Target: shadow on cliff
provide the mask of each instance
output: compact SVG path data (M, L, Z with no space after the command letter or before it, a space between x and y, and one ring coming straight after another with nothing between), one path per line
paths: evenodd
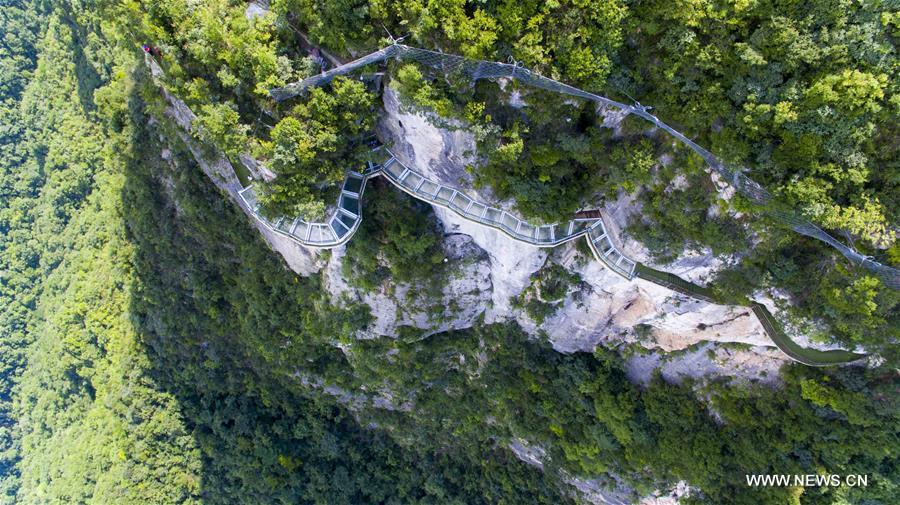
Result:
M341 311L333 310L321 299L318 277L297 278L268 249L237 208L221 195L192 161L186 149L169 139L178 139L145 113L144 99L154 95L150 86L139 86L128 99L134 127L122 198L129 239L134 248L131 313L144 350L154 368L149 372L157 384L177 399L180 415L202 457L202 475L195 475L179 492L208 503L293 503L315 501L333 503L370 501L360 490L366 478L372 489L384 488L390 481L366 471L353 476L352 466L397 451L376 435L362 430L349 415L329 400L306 396L296 372L330 375L345 364L341 352L326 343L353 322ZM147 83L147 76L138 71L135 81Z
M145 83L129 97L134 128L122 197L129 240L134 248L131 314L156 384L177 399L179 414L201 456L200 475L191 475L180 493L205 503L390 503L455 500L460 503L495 502L512 494L529 497L526 501L550 503L568 502L539 471L518 462L510 452L498 448L474 446L471 452L455 453L452 448L400 447L385 430L360 426L354 415L328 395L317 394L303 385L302 377L319 377L329 384L351 390L361 385L336 344L369 321L360 311L334 307L321 288L319 276L300 278L287 269L279 256L271 252L243 214L208 180L166 122L150 119L143 104L160 100L145 75L139 71L135 81Z

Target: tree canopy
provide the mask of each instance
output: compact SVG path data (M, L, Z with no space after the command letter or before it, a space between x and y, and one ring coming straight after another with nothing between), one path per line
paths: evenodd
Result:
M550 219L590 202L634 192L645 210L629 231L662 260L703 246L738 258L713 285L735 297L763 288L781 288L793 298L794 323L807 334L867 346L887 358L887 365L819 369L786 364L774 386L740 382L632 382L623 348L561 354L511 321L430 335L401 332L401 338L356 339L374 318L359 300L333 301L322 275L296 276L263 242L241 211L216 190L166 113L163 99L143 64L139 43L158 45L168 87L198 112L194 140L234 157L252 149L278 177L261 192L270 212L321 214L346 169L361 166L376 116L377 89L348 76L281 106L268 100L266 89L317 71L293 27L343 56L380 44L379 23L421 45L483 58L517 58L545 73L591 89L622 90L649 103L822 225L841 230L861 248L890 264L900 260L891 231L897 222L895 43L900 17L882 4L838 0L733 2L433 1L275 1L272 14L248 18L243 1L43 2L11 0L0 14L0 376L0 503L572 503L572 478L616 486L632 501L686 479L692 490L685 503L889 505L898 496L898 294L812 240L745 218L753 209L746 201L723 202L697 158L628 119L611 130L589 105L493 82L463 85L406 65L387 80L416 106L478 127L482 161L474 177L534 216ZM406 284L419 304L453 274L441 244L442 233L428 207L386 186L372 185L365 195L368 217L346 251L343 274L363 291ZM532 318L548 314L579 279L556 264L537 273L522 302ZM867 474L869 487L748 488L744 474ZM540 468L515 457L517 445L543 455ZM514 108L509 99L516 90L526 105Z

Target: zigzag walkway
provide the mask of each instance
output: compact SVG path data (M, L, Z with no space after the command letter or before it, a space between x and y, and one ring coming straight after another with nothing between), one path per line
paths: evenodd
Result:
M243 188L238 194L260 223L272 230L304 246L327 249L344 244L354 235L362 219L362 197L367 180L376 176L384 176L393 184L413 197L451 210L466 219L500 231L513 239L541 247L551 247L585 236L595 257L611 270L629 280L636 276L653 283L708 302L719 303L710 289L688 282L673 274L652 269L627 257L615 247L602 218L574 219L562 224L533 225L506 212L470 198L461 191L431 180L399 162L387 148L380 148L373 151L367 167L361 172L348 171L335 209L324 222L309 222L299 218L282 217L272 221L263 216L252 185ZM766 308L759 304L752 304L752 310L775 345L791 359L810 366L825 366L853 362L866 356L842 350L824 351L804 348L795 343L782 331ZM145 57L154 77L162 75L162 70L152 58ZM183 101L169 97L172 107L190 110ZM161 81L153 80L162 87Z
M299 218L279 218L274 221L268 219L259 212L260 208L253 186L249 186L240 192L241 197L261 223L274 231L287 236L303 246L319 248L333 248L350 240L361 222L361 199L367 180L376 176L382 176L408 194L420 200L449 209L465 219L500 231L515 240L539 247L553 247L585 235L596 257L613 271L629 280L634 277L637 263L624 255L613 245L602 219L576 218L561 224L535 225L507 212L480 202L468 196L462 191L429 179L420 173L404 165L385 147L374 151L366 169L360 172L349 171L343 185L335 210L322 222L309 222Z
M552 247L585 236L595 257L614 272L630 280L637 277L686 295L711 303L722 303L710 288L700 286L687 281L674 274L653 269L626 257L612 243L602 219L574 219L562 224L535 226L507 212L476 201L458 190L431 180L399 162L387 148L380 148L373 152L367 168L361 172L349 171L343 184L337 207L325 221L320 223L304 221L300 218L279 218L273 222L259 213L260 207L252 186L245 187L239 194L260 222L277 233L285 235L303 246L319 248L333 248L350 240L361 222L361 199L367 180L377 176L382 176L408 194L420 200L449 209L465 219L500 231L515 240L540 247ZM810 366L826 366L856 361L866 356L843 350L820 351L801 347L790 339L765 306L754 302L750 307L774 344L791 359Z

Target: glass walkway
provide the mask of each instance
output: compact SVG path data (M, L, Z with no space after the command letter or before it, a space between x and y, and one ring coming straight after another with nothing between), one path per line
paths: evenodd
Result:
M463 218L497 230L516 240L540 247L553 247L586 235L594 255L613 271L629 279L634 278L636 263L616 249L608 235L602 219L574 219L564 223L539 225L532 224L498 208L477 201L457 189L431 180L399 162L387 148L375 149L366 169L361 172L348 171L336 208L323 223L309 222L300 218L281 217L273 222L259 213L260 207L252 185L242 189L239 194L258 220L273 231L285 235L304 246L320 248L332 248L347 242L354 234L362 219L361 199L367 179L380 174L403 191L420 200L451 210Z
M361 201L366 179L372 174L365 174L349 171L343 183L337 206L325 223L308 222L298 217L294 218L284 217L279 218L273 222L259 213L260 207L253 186L248 186L239 192L240 197L253 212L255 217L267 227L274 231L289 237L302 245L320 248L330 248L343 244L352 237L361 222Z
M575 219L560 224L538 225L531 224L507 212L477 201L456 189L428 179L421 174L403 165L392 155L382 166L381 174L402 190L419 199L451 210L463 218L498 230L516 240L540 247L553 247L588 234L591 247L598 259L615 272L629 279L633 278L636 263L617 251L608 236L602 219Z
M253 187L249 186L239 191L239 196L257 219L267 227L290 238L301 245L320 248L331 248L347 242L353 235L361 222L361 200L366 181L370 178L381 174L404 191L415 197L452 210L466 219L501 231L514 239L542 247L550 247L586 234L589 247L598 260L615 272L630 280L637 276L649 281L701 299L713 301L710 289L697 286L688 286L688 282L664 272L655 271L624 256L611 241L602 219L576 219L562 225L533 225L500 210L475 201L459 191L427 179L420 174L400 164L386 148L373 151L368 165L363 172L348 171L336 208L324 223L307 222L299 218L280 218L273 222L259 214L259 205ZM754 304L753 309L775 345L794 360L814 366L830 365L858 360L866 356L845 351L820 351L800 347L781 331L774 329L772 316L762 305ZM158 78L163 72L151 57L144 55L156 83L161 86ZM171 96L166 96L173 108L190 110L183 102ZM180 125L189 131L191 127Z

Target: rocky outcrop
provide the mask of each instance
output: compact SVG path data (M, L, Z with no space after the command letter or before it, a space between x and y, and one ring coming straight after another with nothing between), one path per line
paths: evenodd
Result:
M495 322L510 319L513 313L510 299L517 295L530 284L530 278L545 262L548 254L547 250L512 240L507 236L491 228L464 219L452 212L440 207L434 207L435 214L444 226L445 233L465 234L486 253L489 260L489 269L483 274L488 281L491 290L490 297L492 304L486 315L486 322Z
M624 483L615 474L610 474L602 479L591 479L571 476L562 470L557 470L561 481L571 487L573 493L581 502L596 505L678 505L680 498L689 496L690 488L684 481L680 481L671 489L667 491L657 490L650 494L642 497L637 494L634 489ZM526 440L517 438L507 443L507 448L520 460L528 464L544 470L547 457L546 450L538 444L532 443Z
M384 110L378 121L376 132L380 140L389 147L400 162L409 167L413 167L428 179L462 189L473 198L506 208L511 207L511 202L499 202L488 188L474 189L474 176L465 169L477 163L477 149L475 137L456 120L440 120L450 125L449 129L435 126L435 118L407 110L401 103L397 93L392 87L385 86L383 96Z
M272 249L282 255L290 269L301 275L309 275L318 271L324 266L319 256L319 250L303 247L285 236L275 232L259 222L238 194L242 186L230 161L220 152L215 152L213 156L209 155L190 134L196 116L185 103L161 87L162 93L168 105L164 112L179 128L176 132L179 138L188 149L205 175L241 209ZM152 59L148 58L152 76L158 80L162 78L162 70Z
M254 0L249 2L245 10L245 17L251 21L259 17L266 16L270 11L269 0Z
M657 369L665 380L671 383L680 383L686 379L702 380L714 377L730 377L732 381L741 383L754 382L773 385L779 383L779 370L786 362L786 356L775 348L758 346L748 349L733 349L726 346L717 346L712 343L704 343L694 350L674 353L667 353L656 351L628 357L625 367L627 375L632 382L642 384L649 383Z
M446 264L449 272L440 290L440 296L433 299L421 294L424 290L422 286L406 284L385 284L370 292L352 287L344 276L343 267L346 250L344 246L333 249L331 258L324 271L325 286L336 305L347 299L363 303L369 307L374 320L357 338L398 337L402 327L411 327L421 330L420 338L440 332L471 327L490 305L491 296L490 273L491 267L483 252L465 235L457 234L445 237L443 244ZM435 278L429 281L436 282L440 280Z
M368 305L375 320L359 338L396 337L404 326L418 329L422 337L438 332L470 327L483 315L487 323L515 319L529 333L547 338L558 352L592 351L599 345L615 347L630 343L664 352L679 351L704 342L743 343L761 351L773 345L749 309L697 301L641 279L629 281L615 274L591 257L584 257L571 242L550 251L516 241L496 230L464 219L438 206L434 210L444 229L446 262L451 262L454 273L446 278L435 299L425 300L419 294L421 286L388 283L369 292L349 286L343 272L344 247L333 249L326 266L315 249L305 248L259 223L236 193L242 188L228 159L219 153L210 160L189 134L195 116L183 102L163 91L169 104L167 113L181 128L178 133L208 177L244 210L271 247L283 256L289 267L303 276L324 269L325 285L336 304L352 299ZM496 203L488 192L472 190L472 176L465 168L475 162L475 139L463 128L439 128L425 116L403 109L395 92L388 87L384 92L385 111L379 122L378 133L399 159L434 180L466 189L476 198ZM510 302L529 286L533 275L550 260L579 275L582 281L568 291L558 309L539 325ZM624 195L603 209L604 218L610 223L611 235L621 237L621 228L632 213L640 212L632 197ZM717 266L710 256L683 257L674 266L676 272L692 280L701 281ZM615 244L639 258L647 255L641 245L626 238ZM762 373L763 367L744 367L750 373ZM695 368L717 372L721 369L707 365ZM644 360L637 368L658 364ZM159 69L151 63L156 77Z
M766 292L758 292L753 295L754 301L762 304L770 311L777 321L781 322L782 328L791 340L802 347L825 351L829 350L846 349L848 346L822 341L827 339L827 329L821 324L815 321L799 319L790 315L783 307L792 303L789 295L781 290L773 289ZM859 353L866 353L865 349L861 347L849 350ZM823 340L816 340L808 335L820 335Z
M705 342L746 344L752 349L745 353L760 356L760 365L739 367L745 374L761 376L777 369L781 362L762 326L748 308L708 303L688 297L641 279L627 280L612 272L594 259L580 254L571 242L550 251L514 241L497 230L463 219L453 212L435 206L435 213L447 233L468 235L487 255L490 264L476 274L488 277L491 306L485 307L486 322L516 319L528 332L548 339L556 350L562 352L592 351L597 345L616 346L633 343L660 353L669 353L694 347ZM379 123L379 135L401 161L434 180L464 189L474 197L491 201L491 195L472 190L472 178L466 167L476 162L474 138L463 130L439 128L433 119L404 109L395 91L388 88L384 94L384 112ZM531 276L550 260L580 275L582 282L570 289L557 312L538 324L522 311L512 308L511 298L518 296L531 284ZM621 233L632 215L641 211L633 195L622 194L616 201L608 202L602 210L605 221L618 241L616 245L636 259L652 263L645 247ZM722 263L707 252L687 254L663 268L702 285ZM711 361L698 369L720 374L724 369L705 353L693 357L694 365L707 358ZM609 117L610 127L618 126L619 117Z
M471 188L473 179L472 175L461 169L475 162L476 146L474 136L463 128L438 128L433 123L433 119L406 109L401 103L397 93L391 86L385 86L383 94L384 111L379 119L377 133L380 139L389 146L399 161L405 165L414 167L430 179L465 188ZM463 126L452 120L446 121L453 126Z
M663 264L657 263L644 245L630 237L625 230L632 219L640 216L642 205L638 198L639 193L626 193L621 190L616 199L605 202L604 206L601 212L604 218L604 223L614 239L616 245L625 255L634 260L661 271L673 273L686 280L701 285L706 285L712 278L715 273L726 265L727 260L715 256L710 249L706 248L701 251L686 251L677 258L671 262Z
M583 282L571 289L558 311L538 326L524 313L515 314L519 322L528 332L545 334L556 350L563 352L591 351L598 345L616 346L635 341L645 348L655 348L668 352L681 350L702 342L735 342L758 346L772 346L761 325L748 308L708 303L685 296L639 278L629 281L613 273L592 258L583 256L572 243L557 248L550 260L578 274Z

